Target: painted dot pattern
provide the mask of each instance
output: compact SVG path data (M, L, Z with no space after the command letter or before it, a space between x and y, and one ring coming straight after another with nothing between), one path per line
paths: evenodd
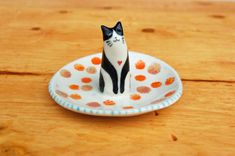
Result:
M115 105L116 103L112 100L105 100L103 103L106 105Z
M157 63L151 63L145 62L141 59L134 62L133 67L138 73L132 72L132 81L136 81L140 86L135 86L134 91L129 96L130 101L136 104L141 101L143 101L145 97L154 92L164 87L168 87L172 85L175 81L175 77L174 76L163 79L154 79L156 80L150 79L162 71L161 65ZM70 98L76 101L82 101L84 94L80 94L80 92L87 92L87 94L91 94L95 86L93 87L94 83L90 83L94 80L94 76L98 76L99 66L97 66L101 64L101 57L91 57L90 62L86 67L84 62L82 63L77 63L73 64L73 70L64 69L60 70L59 75L64 78L72 78L74 70L77 74L77 83L71 83L66 86L70 91L69 93L62 91L58 89L55 91L58 96L65 98ZM83 104L90 108L108 107L113 108L109 106L116 106L119 104L111 98L103 101L97 100L92 100ZM173 90L163 94L163 98L152 100L151 104L156 104L161 102L165 100L177 91ZM135 107L132 105L125 106L121 106L120 108L125 110L129 109L133 109ZM83 76L79 77L78 78L78 73ZM65 81L70 79L64 79ZM92 95L95 96L97 95Z
M86 68L86 72L90 74L95 74L97 72L95 67L94 66L90 66Z
M81 99L81 96L78 94L72 94L69 96L73 99L77 100Z
M75 64L74 67L77 71L82 71L86 68L81 64Z
M169 97L173 95L176 91L174 90L175 91L171 91L166 94L165 93L165 97Z
M91 61L94 65L98 65L101 64L101 59L98 57L93 57L91 60Z
M140 100L141 98L142 97L138 94L132 94L131 96L130 94L130 99L135 100Z
M160 72L161 67L158 63L154 63L152 64L148 67L148 71L149 73L154 75Z
M151 88L146 86L139 86L141 87L137 87L137 91L140 93L145 94L150 92L151 90Z
M73 90L78 90L79 88L79 86L75 84L71 84L70 86L69 84L69 88Z
M89 83L93 80L92 79L88 77L85 77L80 80L84 83Z
M161 87L162 83L160 82L155 82L151 83L151 85L152 88L157 88Z
M123 109L133 109L135 107L131 106L124 106Z
M90 85L82 85L81 89L84 91L90 91L94 88Z
M70 78L71 76L71 72L65 69L63 69L60 71L60 75L65 78Z
M86 104L87 106L92 107L100 107L101 105L97 102L90 102Z
M171 85L175 80L175 78L174 77L170 77L165 81L165 85Z
M56 92L56 94L64 98L67 98L68 97L68 93L67 95L66 93L59 90L54 91Z
M165 100L165 98L162 98L155 100L150 103L152 104L156 104L161 102Z
M137 81L143 81L147 78L143 75L136 75L135 78Z
M141 60L137 61L135 65L136 69L144 69L145 67L145 62Z

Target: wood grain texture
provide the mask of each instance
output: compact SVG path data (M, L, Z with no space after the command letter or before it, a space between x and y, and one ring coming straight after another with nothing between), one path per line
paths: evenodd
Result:
M0 147L2 154L10 152L20 152L31 155L56 155L60 154L67 155L110 155L111 153L115 155L127 155L131 154L136 155L166 155L171 154L200 155L211 154L209 155L228 154L233 154L235 144L234 140L235 136L234 130L235 126L234 116L235 85L226 83L190 82L184 82L184 94L180 101L171 107L157 112L135 117L123 118L115 118L95 117L77 114L64 109L58 106L49 96L47 92L47 86L50 76L0 76L1 83L0 108L0 126L1 124L0 133Z
M125 6L126 3L120 3L118 7L115 2L110 2L111 9L103 8L99 5L109 6L107 2L102 3L100 2L86 3L73 1L70 3L66 1L62 2L47 1L39 3L27 2L16 3L10 1L4 6L0 5L1 17L0 21L2 30L0 33L1 38L0 45L1 53L4 57L1 61L1 71L31 72L36 73L52 73L67 62L86 55L102 51L102 42L100 24L112 25L118 20L122 21L124 25L127 40L130 50L140 51L163 59L176 68L184 79L198 79L234 81L235 70L235 54L234 50L235 46L234 27L235 21L231 7L235 10L235 4L211 3L214 5L202 5L205 3L187 2L182 3L174 2L159 4L153 1L146 3L142 0L135 4L140 7L134 7L130 5ZM152 29L152 32L142 31L146 29ZM25 4L24 6L16 8L14 7ZM174 6L178 4L180 8ZM217 8L217 13L213 10ZM151 3L153 7L150 9ZM165 11L166 7L170 7ZM149 11L141 11L147 9ZM189 10L195 6L191 11ZM182 6L185 6L184 10ZM31 6L28 8L24 7Z
M11 155L31 155L35 156L52 155L144 155L235 155L235 149L235 61L235 18L234 14L235 4L231 2L211 1L172 0L164 1L145 0L129 1L112 1L104 0L100 1L52 0L30 1L21 0L17 1L0 1L0 149L0 156ZM174 105L166 109L135 117L123 118L110 118L86 116L71 112L60 107L50 98L47 89L47 84L54 72L67 63L79 57L85 56L102 50L102 44L100 24L112 25L118 20L122 20L124 27L125 33L130 50L138 51L155 56L166 61L176 69L183 79L184 91L183 97Z

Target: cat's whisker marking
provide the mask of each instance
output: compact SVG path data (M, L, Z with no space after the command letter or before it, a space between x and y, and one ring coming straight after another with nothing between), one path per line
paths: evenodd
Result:
M113 44L111 43L106 44L111 47Z

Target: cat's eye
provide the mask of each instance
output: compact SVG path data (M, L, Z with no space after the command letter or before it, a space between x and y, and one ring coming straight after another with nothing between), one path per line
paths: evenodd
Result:
M109 33L104 34L106 39L108 39L112 37L112 32L107 32Z
M116 31L117 34L122 35L123 35L123 31L122 31L121 27L116 27L115 31Z

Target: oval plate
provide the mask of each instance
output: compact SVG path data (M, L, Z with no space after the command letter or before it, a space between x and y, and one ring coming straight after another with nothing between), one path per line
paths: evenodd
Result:
M166 63L158 59L151 56L140 53L133 52L129 52L131 81L131 89L129 95L113 96L109 96L102 94L99 90L99 74L101 59L101 53L87 56L76 60L64 66L54 75L49 84L49 92L52 98L61 106L67 109L80 113L99 116L134 116L168 107L177 101L182 96L182 83L180 77L174 69Z

